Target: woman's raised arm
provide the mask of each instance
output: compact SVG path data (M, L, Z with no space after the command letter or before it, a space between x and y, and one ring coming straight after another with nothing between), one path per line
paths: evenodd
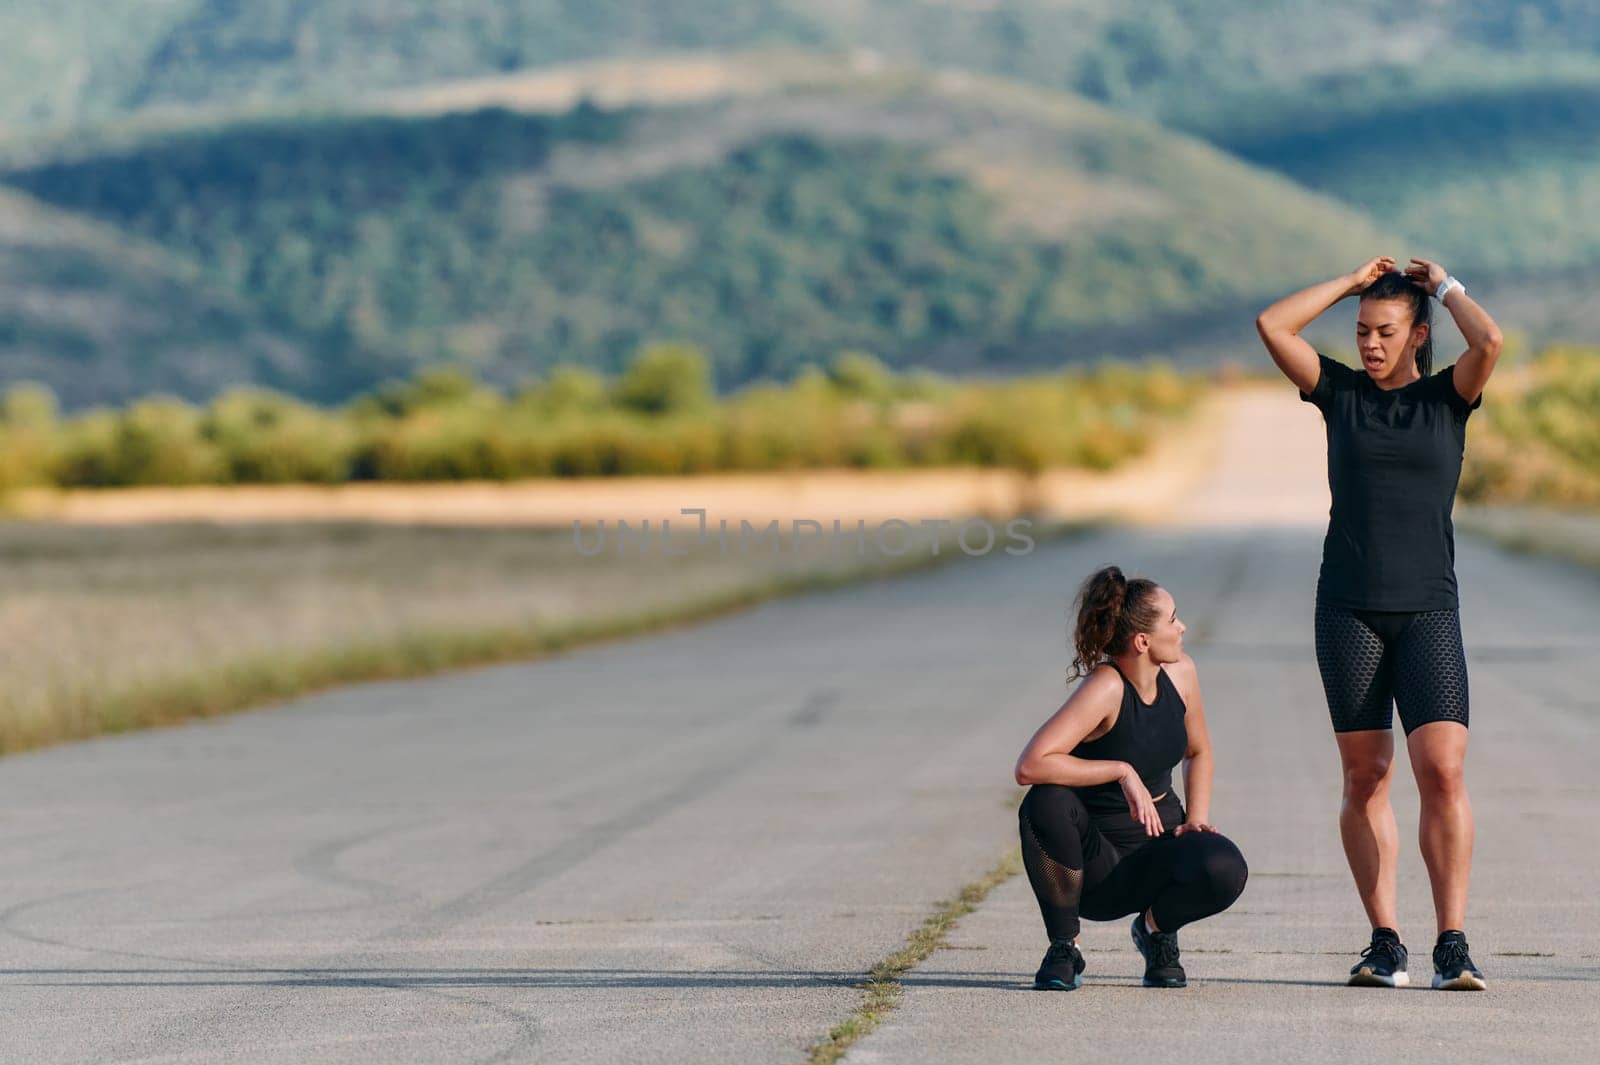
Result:
M1466 291L1457 282L1445 295L1443 302L1468 344L1467 350L1457 359L1452 372L1453 385L1468 405L1477 401L1494 369L1503 344L1502 334L1496 324L1485 310L1467 295ZM1449 275L1443 267L1431 261L1413 258L1406 272L1407 276L1424 285L1430 294L1436 294Z
M1351 274L1311 286L1282 299L1261 312L1256 321L1257 331L1276 364L1289 380L1303 392L1310 393L1317 385L1321 371L1316 350L1298 334L1310 323L1340 300L1363 291L1379 277L1393 269L1396 261L1387 255L1370 260Z

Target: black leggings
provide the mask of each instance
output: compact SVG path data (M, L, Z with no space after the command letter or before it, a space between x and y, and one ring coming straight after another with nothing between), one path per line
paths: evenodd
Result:
M1221 834L1196 831L1175 837L1170 830L1123 854L1092 825L1088 811L1072 787L1041 783L1030 788L1018 813L1024 863L1051 941L1072 939L1078 934L1080 916L1101 922L1150 909L1161 932L1175 932L1186 924L1226 910L1241 894L1249 871L1237 846Z
M1315 612L1315 643L1317 660L1335 732L1390 730L1396 706L1406 735L1422 725L1445 720L1468 724L1468 680L1458 613L1454 610L1399 613L1354 610L1318 603Z

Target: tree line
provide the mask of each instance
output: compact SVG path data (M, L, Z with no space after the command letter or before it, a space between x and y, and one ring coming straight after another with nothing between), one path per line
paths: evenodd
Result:
M483 384L459 367L435 368L370 391L339 407L320 407L264 389L234 389L201 406L155 395L119 409L98 409L63 418L47 388L17 385L0 397L0 488L269 483L322 483L592 476L826 467L884 468L968 464L1038 470L1053 466L1107 468L1142 450L1161 422L1187 410L1206 385L1160 365L1136 369L1118 365L999 381L955 381L927 372L896 373L868 353L846 352L783 383L762 383L719 398L706 353L689 345L657 343L644 347L618 376L569 365L509 393Z

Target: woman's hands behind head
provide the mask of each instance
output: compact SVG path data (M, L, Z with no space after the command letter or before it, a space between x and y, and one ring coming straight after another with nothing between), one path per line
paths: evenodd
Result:
M1370 260L1349 275L1350 287L1350 294L1357 294L1369 287L1380 277L1396 268L1396 259L1391 256L1379 256Z
M1448 276L1448 272L1438 264L1425 259L1411 258L1411 264L1404 272L1409 279L1423 285L1430 295L1435 293Z

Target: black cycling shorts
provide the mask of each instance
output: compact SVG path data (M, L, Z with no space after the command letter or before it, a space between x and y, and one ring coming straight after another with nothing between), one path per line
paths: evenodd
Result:
M1356 610L1317 603L1315 617L1315 643L1317 660L1335 732L1392 729L1392 710L1397 707L1405 734L1434 721L1454 721L1468 725L1468 681L1458 611L1390 612Z

